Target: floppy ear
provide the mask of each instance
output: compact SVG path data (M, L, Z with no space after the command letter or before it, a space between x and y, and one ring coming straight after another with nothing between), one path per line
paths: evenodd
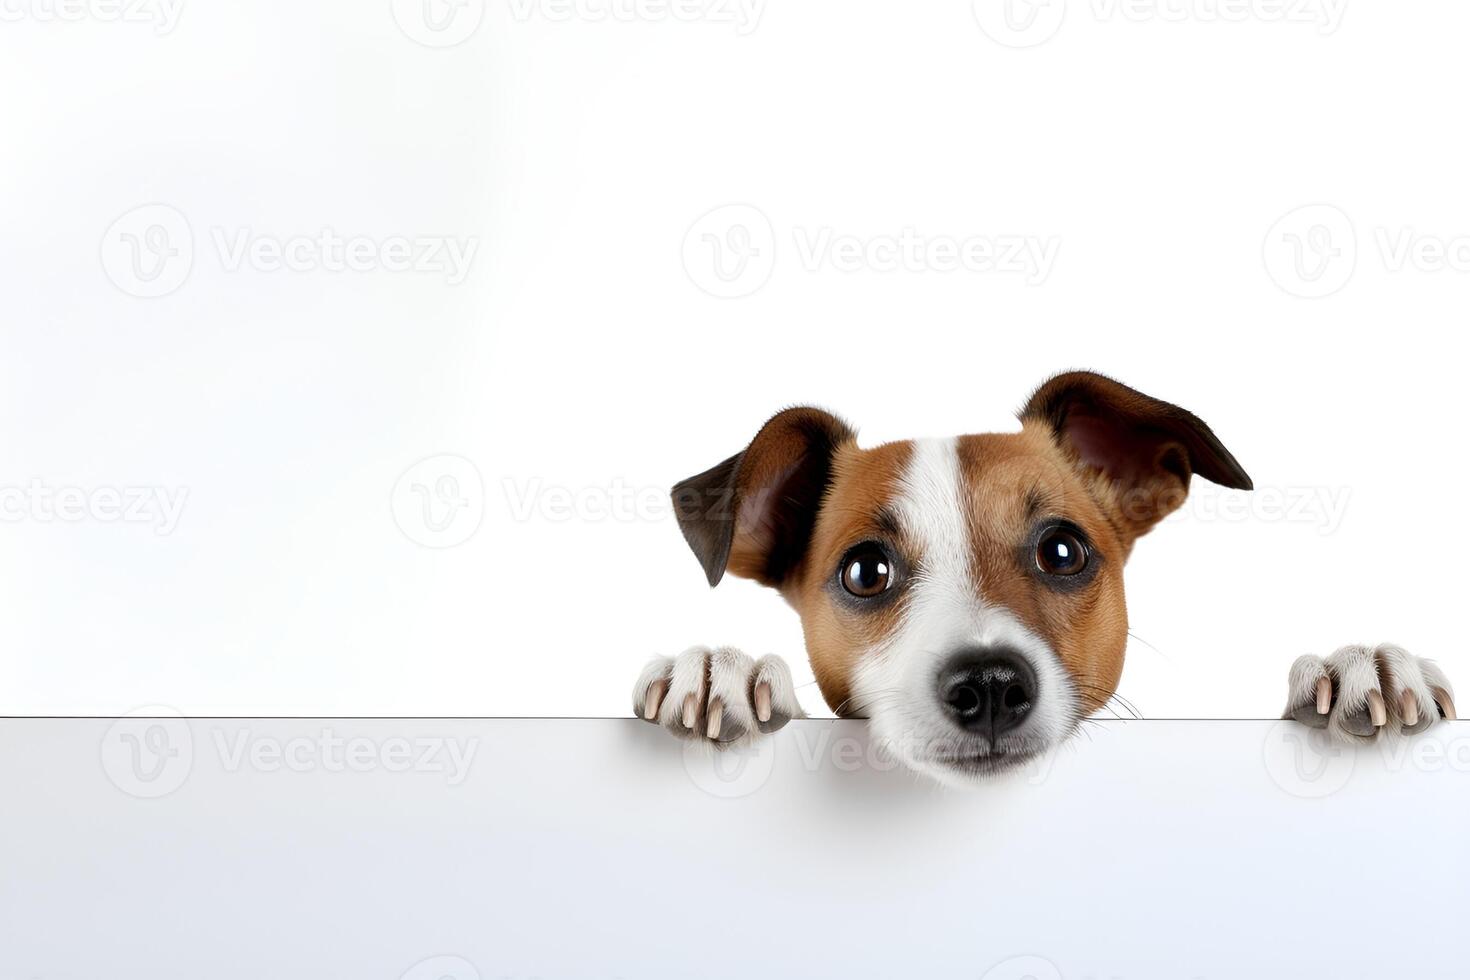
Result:
M1019 415L1024 425L1043 424L1135 538L1144 533L1183 503L1193 473L1229 488L1252 490L1252 481L1238 462L1202 420L1184 409L1149 396L1093 372L1070 372L1053 377L1036 391Z
M762 427L746 450L704 472L678 483L672 491L675 512L683 535L703 567L711 587L719 583L726 571L777 587L804 558L821 501L831 479L832 457L839 446L856 438L854 432L842 421L818 408L800 407L781 411Z

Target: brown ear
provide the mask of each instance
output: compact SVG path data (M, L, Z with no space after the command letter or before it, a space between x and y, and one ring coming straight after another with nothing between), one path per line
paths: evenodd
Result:
M1229 488L1252 490L1252 481L1235 458L1202 420L1184 409L1149 396L1093 372L1070 372L1053 377L1037 390L1019 414L1023 424L1036 423L1048 426L1057 442L1094 481L1136 538L1184 502L1192 473Z
M821 501L831 479L832 459L837 447L856 438L852 430L839 419L817 408L797 407L780 412L762 427L746 450L704 472L678 483L672 491L675 512L684 537L701 563L711 586L718 584L726 570L777 587L804 558Z

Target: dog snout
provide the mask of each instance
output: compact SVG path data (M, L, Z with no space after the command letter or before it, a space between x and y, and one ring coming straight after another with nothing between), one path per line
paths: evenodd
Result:
M989 736L993 740L1020 726L1033 708L1038 688L1035 672L1025 658L1015 651L1002 648L977 648L963 651L952 658L940 675L939 698L950 717L965 730Z

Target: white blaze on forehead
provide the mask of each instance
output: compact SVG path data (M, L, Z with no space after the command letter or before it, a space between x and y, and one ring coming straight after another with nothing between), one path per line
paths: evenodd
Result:
M960 650L988 647L1007 648L1026 657L1037 675L1037 701L1024 728L1035 740L1050 741L1062 738L1073 722L1076 698L1061 662L1045 640L1026 627L1009 608L987 602L979 570L975 567L969 517L970 494L959 459L957 439L916 440L891 505L905 535L914 546L905 611L893 635L873 649L859 664L854 677L855 700L866 708L880 736L897 737L902 730L950 731L937 697L937 676L943 664Z
M923 576L924 584L956 589L973 597L977 595L971 567L968 524L962 494L962 480L957 439L917 439L900 482L900 492L893 505L904 531L915 538L920 547L918 572Z
M999 610L990 606L982 597L983 585L972 560L968 496L958 454L957 439L917 440L900 483L900 492L893 505L900 524L917 547L908 605L899 637L905 646L940 647L944 656L962 646L1002 642L996 630Z

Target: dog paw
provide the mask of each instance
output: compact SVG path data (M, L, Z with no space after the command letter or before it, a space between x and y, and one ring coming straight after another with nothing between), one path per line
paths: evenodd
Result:
M1427 659L1416 657L1396 645L1384 644L1373 648L1357 645L1343 647L1325 659L1309 655L1298 658L1290 670L1288 705L1284 716L1343 739L1370 739L1380 735L1413 735L1423 731L1441 717L1454 720L1456 716L1451 686L1439 667Z
M658 724L680 737L706 740L717 745L728 745L749 736L777 731L793 717L803 717L789 669L781 658L769 655L757 661L732 647L693 647L673 658L657 657L644 668L633 690L633 708L640 718Z

